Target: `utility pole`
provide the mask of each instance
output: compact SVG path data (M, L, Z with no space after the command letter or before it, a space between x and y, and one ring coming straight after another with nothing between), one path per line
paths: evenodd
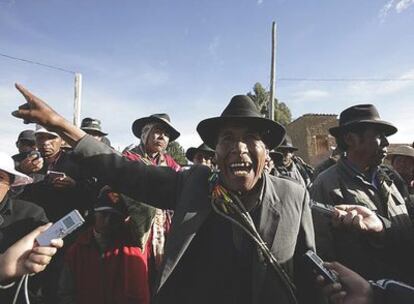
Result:
M81 104L82 84L82 75L79 73L75 73L75 83L74 102L74 103L73 124L78 127L80 126L80 122Z
M275 93L276 65L276 46L277 40L276 42L277 34L277 25L273 20L272 25L272 40L271 59L271 63L270 84L270 96L269 105L268 110L269 108L268 118L272 120L276 120L277 118L278 117L274 117L275 110L275 106L274 102L275 98Z

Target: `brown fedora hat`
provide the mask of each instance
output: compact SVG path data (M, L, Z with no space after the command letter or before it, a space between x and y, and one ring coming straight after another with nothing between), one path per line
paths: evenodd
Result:
M215 153L215 151L205 144L204 143L199 146L200 147L194 148L196 147L190 147L186 152L186 158L191 161L193 161L194 157L197 152L201 152L206 154L212 157L214 157Z
M346 131L357 126L372 126L383 131L386 136L389 136L397 132L398 129L392 124L381 119L377 109L374 105L370 104L360 104L348 108L341 112L339 122L339 126L330 128L329 131L334 137L337 137Z
M403 145L395 148L392 152L388 153L387 157L391 158L392 157L399 155L400 156L405 156L414 158L414 148L407 145Z
M176 139L180 136L180 134L171 124L169 115L164 113L160 113L162 114L154 114L147 117L140 118L134 121L132 128L133 133L137 138L141 138L142 128L149 123L161 123L166 129L170 136L169 137L170 141L172 141Z
M224 126L230 123L234 123L249 127L261 133L263 142L266 144L268 149L271 149L279 145L283 140L286 132L283 126L276 122L262 117L253 101L247 95L235 95L220 116L206 119L200 122L197 127L197 130L204 143L211 147L216 147L219 132Z

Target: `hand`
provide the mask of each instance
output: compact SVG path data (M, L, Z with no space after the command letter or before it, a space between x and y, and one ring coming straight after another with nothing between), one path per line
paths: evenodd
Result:
M63 239L51 240L51 246L37 246L36 237L49 228L52 224L50 223L39 227L18 241L6 250L0 257L0 282L22 276L28 274L37 273L43 271L50 262L53 255L56 253L57 249L63 247Z
M30 155L21 161L19 167L19 171L20 171L26 174L30 174L36 172L37 172L42 169L44 161L43 158L34 158L37 156L33 155Z
M61 177L55 178L52 182L53 186L57 188L72 188L76 186L76 181L70 177L68 176L64 176L66 177Z
M337 262L332 263L324 263L324 266L333 271L337 274L340 281L340 283L329 284L327 285L323 277L319 275L317 278L317 283L322 289L322 293L334 304L373 304L373 291L371 285L366 280L356 273Z
M45 102L30 92L20 84L15 84L16 89L23 95L27 102L19 107L17 111L12 112L13 116L23 119L25 123L37 123L43 126L49 130L58 133L69 145L74 147L79 140L86 135L86 133L70 123L55 111Z
M357 205L336 205L335 208L335 213L332 219L333 225L337 227L340 226L346 226L355 229L359 231L379 233L384 231L384 227L382 222L374 212L366 207Z
M18 110L13 112L12 115L18 118L22 118L25 123L37 123L52 131L64 118L56 112L46 103L36 96L34 95L21 85L19 84L15 84L16 89L23 95L27 102L19 107Z

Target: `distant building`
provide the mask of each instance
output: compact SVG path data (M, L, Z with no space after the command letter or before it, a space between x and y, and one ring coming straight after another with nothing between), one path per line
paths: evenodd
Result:
M295 145L299 150L295 154L299 156L312 166L316 166L321 162L329 157L332 151L332 147L336 147L335 138L329 134L328 129L338 125L337 114L305 114L291 122L287 127L287 133L291 136L294 147Z

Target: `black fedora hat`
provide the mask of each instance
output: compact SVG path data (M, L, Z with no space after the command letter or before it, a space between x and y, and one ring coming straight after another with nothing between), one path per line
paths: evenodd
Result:
M186 152L186 157L188 160L193 161L194 157L197 152L201 152L206 154L209 156L214 157L215 153L215 151L205 144L204 143L199 146L200 147L194 148L196 147L190 147Z
M101 121L97 119L86 117L88 118L84 118L81 123L81 129L88 133L88 131L93 131L100 134L101 136L105 136L108 135L108 134L102 131L101 125Z
M211 147L215 147L220 129L225 125L231 123L235 123L252 128L262 134L262 139L269 150L279 145L283 140L286 132L284 127L275 121L268 119L262 117L253 101L247 95L237 95L232 98L230 102L219 117L215 117L203 120L197 125L197 130L204 143Z
M279 152L279 150L296 151L299 149L295 147L294 147L290 136L286 134L285 138L281 144L277 149Z
M341 112L339 120L339 126L330 128L329 131L333 136L337 137L346 131L357 126L372 126L383 131L386 136L389 136L397 132L398 129L392 124L388 122L381 120L378 111L374 105L370 104L360 104L348 108Z
M171 124L169 115L164 113L160 113L162 114L154 114L147 117L140 118L134 121L132 125L132 129L133 133L137 138L141 138L142 128L149 123L161 123L166 129L170 136L169 137L170 141L172 141L176 139L180 136L180 134Z
M18 135L17 142L22 141L26 141L30 142L35 143L35 131L33 130L24 130Z

